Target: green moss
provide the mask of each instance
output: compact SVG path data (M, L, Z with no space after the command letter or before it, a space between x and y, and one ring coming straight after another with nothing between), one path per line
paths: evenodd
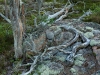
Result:
M4 0L0 0L0 4L4 3Z
M2 52L2 51L10 49L13 43L13 37L12 32L11 25L9 25L9 24L4 22L0 22L0 52Z
M100 23L100 2L97 3L93 3L93 7L92 5L90 8L93 12L92 11L92 15L85 17L85 20L83 21L90 21L98 23ZM97 4L99 3L99 5Z
M68 15L67 19L68 18L78 18L85 13L82 12L84 11L82 10L86 11L90 9L94 12L92 12L93 14L89 16L86 16L84 20L84 21L89 22L93 22L100 23L100 1L96 1L94 2L90 0L82 0L85 1L85 10L84 8L84 4L83 3L79 3L73 7L75 11L79 11L76 13L75 13ZM74 4L75 3L80 0L75 0ZM71 8L70 11L72 11Z
M96 57L96 53L93 52L93 56Z

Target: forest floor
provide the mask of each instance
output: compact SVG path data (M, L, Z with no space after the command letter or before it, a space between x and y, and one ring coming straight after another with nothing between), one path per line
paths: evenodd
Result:
M66 60L66 57L69 55L61 51L56 50L52 51L47 51L44 55L42 63L40 59L39 58L37 65L37 66L33 72L29 75L52 75L50 74L57 75L100 75L100 45L99 47L100 41L100 24L96 24L99 23L100 23L100 19L99 21L95 19L95 17L91 20L91 17L86 17L85 20L86 21L94 21L92 22L85 22L74 20L76 19L83 14L82 10L79 10L83 8L81 7L79 8L75 7L76 11L78 11L78 15L77 13L73 13L76 15L70 15L67 17L66 17L65 20L54 23L51 20L51 29L54 25L54 29L57 26L63 25L67 25L73 27L81 32L88 38L91 40L89 45L85 48L79 49L79 52L78 50L77 55L80 54L82 55L76 56L76 57L73 64L69 64ZM21 71L28 71L25 69L23 70L23 68L27 68L29 69L29 65L28 67L17 67L20 63L20 58L19 60L15 60L14 57L14 51L12 47L10 49L7 45L7 48L3 49L5 46L2 49L2 45L1 47L0 56L0 75L18 75L23 72ZM26 23L28 28L27 29L27 33L32 33L31 31L35 31L32 29L34 28L34 18L38 15L36 10L35 12L33 9L34 7L37 11L38 8L35 8L36 6L32 4L34 1L32 2L31 0L27 1L25 0L27 14L26 12ZM53 42L48 46L50 47L54 46L59 45L67 39L67 42L70 42L74 36L75 35L71 32L68 32L66 30L64 35L66 35L65 40L64 40L60 42ZM83 43L83 41L78 38L76 42L68 47L65 51L71 51L74 46L74 45ZM93 10L95 9L96 5L96 4L99 5L100 3L100 2L95 3L87 3L86 8L86 10L90 8ZM11 41L11 43L8 45L12 45L12 35L11 28L9 32L11 37L10 37L8 42ZM60 4L54 5L55 9L56 7L61 9L61 6L65 4L66 3ZM9 26L6 27L8 28L5 28L4 24L6 25L5 21L1 21L5 23L0 24L2 29L3 28L8 29ZM45 20L46 17L43 16L43 17L37 19L37 21L41 22L41 21ZM42 29L40 28L36 30L37 31L38 31L39 36L41 35L40 33ZM53 7L51 9L47 8L46 11L47 11L52 14L52 13L48 11L52 11ZM50 29L48 28L44 29L43 28L42 34L46 32L44 30ZM26 62L32 62L32 59L31 61L27 59ZM1 44L8 44L0 40L0 41L4 43ZM1 38L5 38L4 37L6 34L3 36L1 36ZM51 53L50 57L48 57L50 52L52 52ZM54 13L60 9L58 9L53 12ZM82 6L84 4L82 4L78 6ZM41 12L41 14L43 13L45 12ZM34 32L33 33L33 35L35 35ZM51 5L49 6L52 6L52 2ZM69 18L70 19L66 19L67 18ZM97 23L93 23L96 22L98 22ZM64 32L63 29L62 32ZM3 34L4 33L0 33L1 34ZM40 52L43 53L43 52L44 51ZM11 50L6 50L9 49ZM1 17L0 19L2 19ZM88 18L88 20L86 19ZM92 7L89 7L90 6ZM58 36L59 38L59 35ZM45 58L46 57L48 58Z

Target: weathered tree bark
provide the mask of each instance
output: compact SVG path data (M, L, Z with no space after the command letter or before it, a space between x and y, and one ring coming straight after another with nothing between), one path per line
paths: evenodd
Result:
M8 9L7 4L7 0L5 0L5 15L8 19Z
M23 30L23 24L21 20L20 13L21 15L20 11L21 5L20 4L20 0L11 0L12 4L11 2L10 11L11 9L10 14L10 16L12 27L14 39L14 45L15 57L16 59L22 57L23 53L22 48L23 36L23 32L24 28Z

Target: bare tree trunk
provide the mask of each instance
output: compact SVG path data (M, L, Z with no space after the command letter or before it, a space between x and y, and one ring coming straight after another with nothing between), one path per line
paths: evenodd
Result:
M7 4L7 0L5 0L5 15L8 19L8 9Z
M20 13L21 15L20 10L21 6L20 5L20 0L11 0L12 4L11 2L11 6L10 10L11 8L10 14L12 26L13 33L14 39L14 48L15 54L15 58L19 58L22 57L23 53L22 48L23 36L23 32L24 28L23 30L23 24L21 20Z

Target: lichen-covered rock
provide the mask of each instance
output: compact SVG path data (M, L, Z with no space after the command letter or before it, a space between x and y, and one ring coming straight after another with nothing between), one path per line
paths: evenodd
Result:
M66 59L66 54L65 54L62 52L58 52L55 57L55 60L58 60L64 62Z
M73 66L70 70L72 74L73 75L78 75L78 68L74 66L74 68Z
M100 44L100 40L91 40L90 43L91 46L99 45Z
M90 32L94 30L92 27L90 27L86 26L86 30Z
M34 73L33 75L40 75L38 73Z
M66 56L55 56L56 59L61 61L64 62L66 58Z
M93 32L86 32L84 35L88 38L93 38L94 36Z
M83 62L84 64L85 59L82 55L78 55L75 59L74 64L77 66L82 66Z
M45 65L43 64L38 67L39 74L42 75L52 75L50 74L55 75L56 75L60 73L64 68L61 64L53 62L50 62Z

